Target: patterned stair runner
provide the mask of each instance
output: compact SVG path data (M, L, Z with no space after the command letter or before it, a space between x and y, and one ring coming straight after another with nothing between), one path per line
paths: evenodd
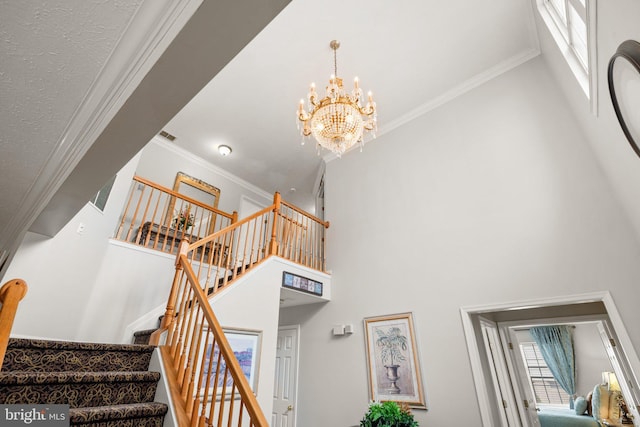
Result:
M111 427L161 427L168 409L166 405L154 402L156 388L161 374L147 370L154 347L146 345L118 345L19 339L10 339L0 376L0 404L70 404L70 423L74 426Z

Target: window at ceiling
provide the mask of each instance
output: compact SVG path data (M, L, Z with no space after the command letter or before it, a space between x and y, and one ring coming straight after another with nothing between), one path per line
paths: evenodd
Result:
M596 54L595 43L595 34L596 0L538 0L538 9L540 14L573 73L588 98L593 100L595 96L595 58Z
M569 396L558 384L544 360L536 343L533 342L529 343L521 343L520 347L530 383L535 397L536 404L564 405L568 404L570 400Z
M96 208L103 212L105 208L107 201L116 178L115 174L102 188L90 201Z

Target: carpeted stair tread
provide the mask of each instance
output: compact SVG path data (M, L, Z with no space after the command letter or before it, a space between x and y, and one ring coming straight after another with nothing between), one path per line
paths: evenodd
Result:
M149 363L154 346L129 344L124 345L77 342L67 342L24 339L10 339L4 361L2 371L48 371L52 372L71 371L142 371L148 369Z
M166 404L154 402L149 403L127 404L105 406L78 408L71 408L69 412L69 416L71 424L86 423L93 423L103 421L121 420L129 418L162 417L167 413L168 409Z
M32 339L10 338L7 348L36 348L45 349L68 350L84 350L107 351L142 352L144 353L153 351L155 347L147 345L123 344L97 343L66 341L55 341Z
M0 373L0 404L37 404L41 403L58 404L67 404L74 408L149 402L154 400L160 374L156 372L142 371L144 372L57 372L53 373L41 372L18 372Z
M144 335L149 335L156 331L159 328L154 328L150 329L142 330L134 332L134 337Z
M10 339L0 376L0 404L66 404L70 406L70 425L76 427L162 427L168 406L154 401L160 373L147 370L155 346L128 344L124 345L77 342L50 341L30 339Z
M153 328L155 329L148 329L134 332L133 337L134 335L134 344L148 344L151 336L158 328Z
M94 383L103 382L107 383L128 382L157 382L160 378L160 373L148 371L138 371L116 372L112 371L98 372L42 372L14 371L12 372L0 372L0 386L12 385L45 384L79 383Z

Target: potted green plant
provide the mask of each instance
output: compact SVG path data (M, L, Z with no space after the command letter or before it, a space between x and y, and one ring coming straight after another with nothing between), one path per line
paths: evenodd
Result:
M418 423L414 419L414 417L406 403L400 404L393 401L387 401L383 402L371 402L368 409L360 423L360 427L418 427Z

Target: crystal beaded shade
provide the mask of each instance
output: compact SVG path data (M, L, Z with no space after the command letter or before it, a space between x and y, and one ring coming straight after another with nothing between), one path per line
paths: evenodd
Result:
M340 156L354 145L359 143L361 147L364 143L363 135L365 131L376 131L376 105L370 92L366 106L361 106L362 91L359 87L358 78L355 79L353 92L348 93L343 89L342 79L337 77L337 68L336 53L339 43L334 40L330 45L334 52L334 66L336 74L332 75L329 84L326 88L327 94L323 99L318 100L318 95L313 84L308 95L310 107L310 112L306 111L303 99L298 107L298 118L303 124L301 132L304 138L313 135L319 146L327 149Z
M342 153L348 148L361 139L364 125L362 118L358 110L354 106L347 102L336 102L320 107L311 118L311 132L321 146L328 148L332 151Z

